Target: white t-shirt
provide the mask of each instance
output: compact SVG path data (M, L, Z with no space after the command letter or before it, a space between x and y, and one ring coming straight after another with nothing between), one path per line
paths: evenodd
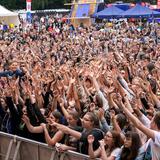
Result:
M155 135L155 140L154 141L151 139L150 138L146 144L146 150L149 144L151 148L152 160L160 160L160 132L154 131Z
M101 100L102 100L103 104L103 108L105 111L109 109L109 107L108 100L104 97L103 93L99 90L97 93Z
M144 147L143 146L139 148L139 151L137 157L136 156L135 160L143 160L144 155L145 151L144 152ZM121 154L123 147L122 147L120 151L118 156L117 156L115 160L120 160Z
M117 158L119 155L121 151L121 148L117 148L113 150L111 154L111 156Z

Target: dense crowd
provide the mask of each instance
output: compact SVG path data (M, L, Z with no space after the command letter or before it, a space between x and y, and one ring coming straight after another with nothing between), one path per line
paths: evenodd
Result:
M1 31L0 50L0 121L1 131L46 143L51 146L55 146L59 153L68 150L73 150L88 155L92 158L100 158L103 160L160 160L160 111L160 45L159 41L160 35L160 26L157 24L152 24L133 22L121 22L117 24L111 24L93 25L89 27L79 27L75 28L71 25L53 20L38 29L34 25L30 25L25 28L22 27L6 31Z

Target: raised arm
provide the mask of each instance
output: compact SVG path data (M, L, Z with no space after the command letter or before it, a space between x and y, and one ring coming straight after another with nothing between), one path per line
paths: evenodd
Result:
M154 141L155 137L154 132L153 130L148 128L144 125L143 125L141 121L130 112L127 106L125 106L121 101L121 107L125 113L127 117L128 117L135 126L137 128L140 130L150 138L152 138ZM127 103L126 105L128 105Z
M53 146L62 139L64 135L63 132L59 130L60 131L57 131L53 137L50 137L50 136L46 127L46 124L42 123L41 125L43 128L45 136L45 141L46 139L47 144Z
M88 153L91 159L98 158L96 157L100 156L100 148L98 148L95 152L93 149L94 136L93 135L89 135L87 139L88 141L89 146L88 147Z
M35 126L37 127L32 126L32 124L30 122L29 118L25 115L23 115L22 119L26 125L28 130L30 131L28 132L35 133L43 133L43 127L41 126Z
M53 122L52 125L56 127L56 128L64 133L69 134L76 138L76 139L80 139L82 135L81 133L70 128L66 126L59 124L55 122Z
M69 114L64 105L64 101L63 98L58 97L58 100L62 111L66 119L69 117Z

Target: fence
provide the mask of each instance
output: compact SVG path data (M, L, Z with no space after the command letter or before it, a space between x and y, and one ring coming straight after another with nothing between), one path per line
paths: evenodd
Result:
M78 160L89 160L89 157L85 155L72 151L68 151L63 153L59 153L54 149L56 148L49 147L47 144L41 143L31 140L16 136L1 132L0 133L0 160Z

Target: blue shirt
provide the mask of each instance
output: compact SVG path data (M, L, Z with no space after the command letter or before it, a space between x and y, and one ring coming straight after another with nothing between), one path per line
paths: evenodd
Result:
M22 76L25 74L19 69L15 70L17 71L4 71L0 72L0 78L3 77L9 77L18 76Z

